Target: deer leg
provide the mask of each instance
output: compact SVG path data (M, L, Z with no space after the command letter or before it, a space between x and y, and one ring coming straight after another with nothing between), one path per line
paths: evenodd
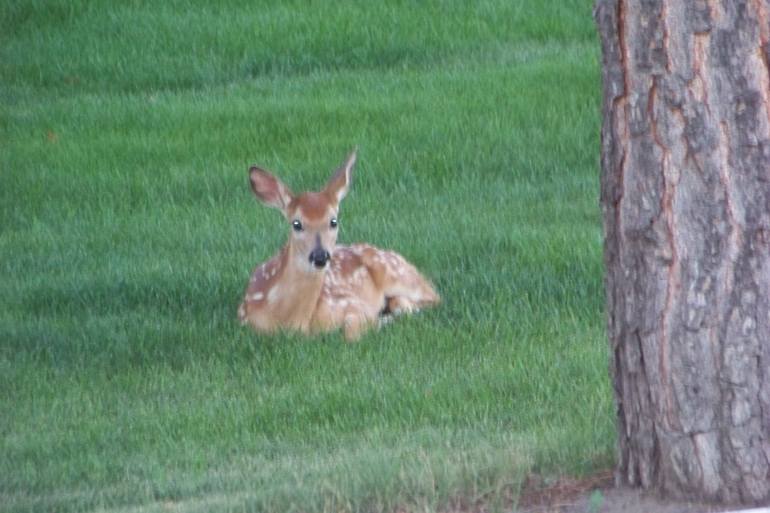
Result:
M387 305L386 310L389 314L396 315L413 313L419 310L419 305L415 302L405 296L395 296L387 298Z
M349 311L344 315L343 326L343 332L347 342L357 342L363 334L368 328L371 323L367 317L360 312Z

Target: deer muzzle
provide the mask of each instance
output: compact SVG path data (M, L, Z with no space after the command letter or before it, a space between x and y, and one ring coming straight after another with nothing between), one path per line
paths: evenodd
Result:
M309 259L312 265L317 268L320 269L324 268L330 259L330 253L322 247L316 247L310 254Z

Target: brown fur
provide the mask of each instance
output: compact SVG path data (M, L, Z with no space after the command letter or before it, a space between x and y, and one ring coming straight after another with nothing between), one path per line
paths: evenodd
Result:
M277 255L254 270L238 312L241 322L250 324L258 332L271 332L281 329L295 329L305 333L326 331L342 327L348 340L355 340L370 326L378 322L382 314L409 313L437 303L441 300L430 283L416 269L399 254L364 244L336 246L337 229L330 226L330 218L336 218L339 201L346 195L355 158L354 152L336 173L323 191L294 196L285 185L268 173L256 167L251 168L251 182L256 196L266 204L281 209L289 222L300 221L303 230L292 230L289 241ZM332 255L325 268L315 269L306 256L320 244Z

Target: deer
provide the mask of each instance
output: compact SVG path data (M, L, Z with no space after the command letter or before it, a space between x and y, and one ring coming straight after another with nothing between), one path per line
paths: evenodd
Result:
M269 172L255 165L249 168L249 178L252 191L258 200L265 205L279 210L289 225L289 239L277 254L254 269L237 313L241 324L248 324L258 333L270 334L279 331L297 331L307 335L342 329L345 339L350 342L357 341L369 328L383 324L399 314L409 314L439 303L440 297L429 280L400 254L364 243L338 246L339 218L339 205L348 192L357 155L354 149L328 181L323 190L295 195L284 183Z

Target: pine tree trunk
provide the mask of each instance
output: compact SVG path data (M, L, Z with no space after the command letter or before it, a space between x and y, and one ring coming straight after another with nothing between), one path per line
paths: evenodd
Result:
M770 101L770 0L598 0L595 13L602 44L603 109L601 199L604 223L607 308L612 371L618 415L618 483L659 490L668 497L703 498L721 502L770 503Z

